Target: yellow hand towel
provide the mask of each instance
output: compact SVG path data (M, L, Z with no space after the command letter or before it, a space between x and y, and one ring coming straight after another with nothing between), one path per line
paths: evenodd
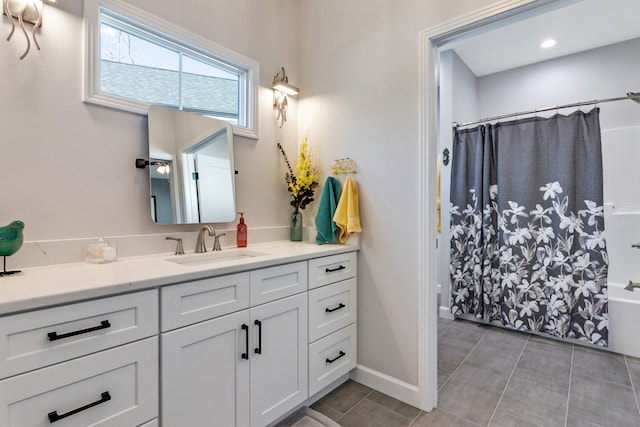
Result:
M339 228L339 239L341 243L345 243L351 233L362 232L361 228L359 215L358 192L357 185L351 177L347 177L344 187L333 218Z

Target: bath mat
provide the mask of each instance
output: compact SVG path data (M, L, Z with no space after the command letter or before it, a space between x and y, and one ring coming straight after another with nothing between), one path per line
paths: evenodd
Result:
M298 410L276 425L275 427L340 427L340 425L326 416L308 407L303 407Z

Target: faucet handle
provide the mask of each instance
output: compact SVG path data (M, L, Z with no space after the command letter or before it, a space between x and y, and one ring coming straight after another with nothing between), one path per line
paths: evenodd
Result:
M184 255L185 253L183 247L182 239L181 238L167 237L169 236L165 237L165 240L173 240L177 242L176 249L174 254L177 255Z
M221 247L219 239L219 237L224 236L227 234L225 233L221 233L219 234L215 234L214 237L214 244L212 250L215 251L221 251Z

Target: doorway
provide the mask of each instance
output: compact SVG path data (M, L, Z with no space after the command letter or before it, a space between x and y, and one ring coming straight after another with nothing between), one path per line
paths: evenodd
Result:
M448 247L448 237L444 234L439 237L435 231L436 169L436 160L441 152L438 142L450 138L451 114L446 118L441 109L447 100L443 93L438 91L443 77L439 71L440 60L439 52L462 41L482 40L489 32L509 26L520 26L522 33L530 33L526 30L527 20L542 16L553 16L555 11L567 11L569 6L596 3L591 0L557 0L553 1L505 1L423 32L420 36L420 105L421 121L420 125L421 199L421 225L420 246L422 262L420 266L419 305L419 403L421 408L428 410L437 404L436 366L437 350L437 332L436 285L447 270L448 260L441 257L436 249L436 241L441 249ZM487 56L514 56L506 53L509 43L505 42L503 47L497 46ZM625 0L620 0L622 7L638 7ZM442 229L448 228L448 220L442 215ZM448 205L443 198L443 213ZM532 109L548 105L532 105ZM449 297L444 293L441 298L445 300ZM508 108L502 114L512 112ZM629 11L628 15L635 15ZM443 170L443 174L450 170Z

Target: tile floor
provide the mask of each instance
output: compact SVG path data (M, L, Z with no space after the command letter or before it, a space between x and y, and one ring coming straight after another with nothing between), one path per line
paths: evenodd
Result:
M544 338L460 320L441 319L438 326L438 407L430 413L426 413L353 381L347 382L314 404L312 408L332 418L344 427L513 427L553 426L568 427L640 427L640 359L633 358Z

